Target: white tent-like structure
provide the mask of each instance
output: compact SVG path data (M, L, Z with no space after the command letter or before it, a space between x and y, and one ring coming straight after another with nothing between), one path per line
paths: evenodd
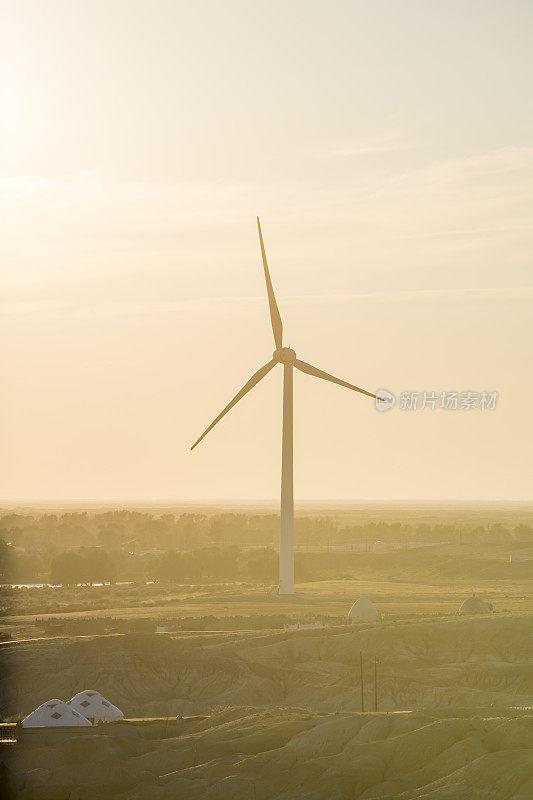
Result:
M53 699L44 703L39 706L20 723L24 727L46 727L69 726L89 726L92 724L82 714L59 699Z
M348 617L350 623L378 621L381 619L380 613L372 601L368 598L363 596L359 598L352 606L349 612Z
M459 614L463 615L470 614L484 614L491 613L493 609L491 604L474 595L474 596L467 598L462 604L459 610Z
M68 706L84 716L93 722L109 722L123 719L124 715L122 711L103 697L100 693L93 690L85 690L78 693L68 701Z

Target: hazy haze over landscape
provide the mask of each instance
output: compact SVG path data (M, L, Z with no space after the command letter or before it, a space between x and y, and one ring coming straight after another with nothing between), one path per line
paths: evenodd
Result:
M0 0L0 450L0 795L11 800L522 800L533 798L533 563L531 318L533 221L532 4L521 0L194 0Z
M533 156L530 96L532 6L521 2L379 2L293 3L30 2L2 3L2 130L0 135L3 355L2 498L243 499L278 497L281 411L279 370L253 391L192 455L187 447L272 350L255 220L260 213L272 276L285 324L286 340L305 359L367 389L499 391L495 412L395 411L379 415L369 400L299 374L295 384L295 490L297 498L527 500L531 494L529 442L532 434L530 344Z

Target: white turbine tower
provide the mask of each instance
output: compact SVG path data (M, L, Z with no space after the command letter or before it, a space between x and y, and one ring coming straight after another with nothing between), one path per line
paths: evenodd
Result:
M192 446L192 451L206 435L227 413L240 400L273 369L276 364L282 363L284 368L281 492L279 571L279 594L294 594L294 544L293 529L294 509L293 486L293 368L295 367L302 372L337 384L373 398L381 400L374 394L333 376L297 358L295 351L282 345L283 326L273 289L268 267L259 218L257 218L258 229L267 290L271 321L276 349L271 360L257 371L202 434Z

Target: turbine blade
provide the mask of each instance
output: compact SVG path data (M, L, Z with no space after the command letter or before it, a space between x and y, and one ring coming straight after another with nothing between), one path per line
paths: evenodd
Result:
M268 298L272 329L277 350L282 348L282 336L283 328L280 314L275 297L269 272L260 223L259 217L257 217L258 230L265 276Z
M353 390L370 397L376 398L376 395L340 379L296 358L294 366L301 371L310 375L335 383L339 385Z
M208 427L190 448L192 451L206 435L227 413L241 399L278 363L276 359L273 359L258 370L252 377L235 396L231 401Z

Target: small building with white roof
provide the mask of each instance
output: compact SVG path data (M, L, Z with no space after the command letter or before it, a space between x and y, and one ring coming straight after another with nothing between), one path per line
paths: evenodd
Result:
M466 599L461 605L458 613L462 615L477 614L487 614L492 612L493 610L492 604L485 601L475 595Z
M117 707L111 703L98 692L94 690L85 690L78 693L68 701L68 706L84 716L94 723L101 722L110 722L120 720L124 718L123 712Z
M348 619L351 624L359 622L367 622L378 621L382 618L380 613L372 601L368 598L363 596L359 598L352 606L348 614Z
M22 720L21 725L24 727L43 727L90 726L91 724L87 718L76 709L71 707L64 702L58 699L52 699L40 705L30 714Z

